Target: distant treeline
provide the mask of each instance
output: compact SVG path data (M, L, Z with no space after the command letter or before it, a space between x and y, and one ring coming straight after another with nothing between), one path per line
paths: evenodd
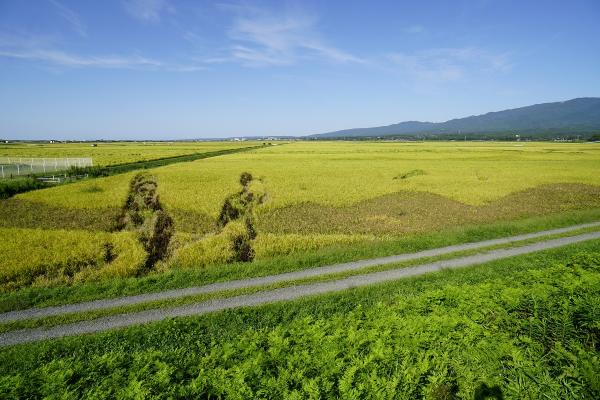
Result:
M473 133L426 133L372 136L362 136L318 137L311 137L306 139L311 140L344 140L361 141L384 140L428 141L456 141L463 140L472 141L476 140L503 141L513 141L517 140L536 141L554 141L558 140L571 141L575 141L579 140L586 141L600 141L600 132L583 132L537 131L535 132L519 132L521 133L509 132Z

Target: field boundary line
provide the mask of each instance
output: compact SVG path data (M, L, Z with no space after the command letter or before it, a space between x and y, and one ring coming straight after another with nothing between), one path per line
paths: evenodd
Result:
M370 267L386 265L425 258L445 255L456 252L468 250L474 250L486 247L505 244L552 235L566 233L580 229L600 226L600 221L547 230L500 238L454 245L415 252L355 261L344 263L306 269L273 275L212 283L206 285L128 296L55 306L11 311L0 314L0 323L6 323L25 320L114 308L164 300L174 299L222 291L248 288L335 274L365 269Z

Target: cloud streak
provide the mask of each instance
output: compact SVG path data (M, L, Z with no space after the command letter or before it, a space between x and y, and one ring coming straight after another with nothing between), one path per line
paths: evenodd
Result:
M389 54L388 58L393 67L410 76L420 83L441 83L457 81L466 78L475 73L488 72L505 72L510 70L512 66L507 53L498 54L474 47L465 47L461 48L438 48L422 50L412 53L404 53L400 52Z
M0 57L54 65L71 68L127 69L146 70L156 70L176 72L193 72L208 69L200 62L183 63L167 62L138 55L83 55L61 50L51 41L46 38L30 36L13 36L0 33Z
M109 56L82 56L55 50L34 49L28 50L10 50L0 49L0 56L4 57L34 61L40 61L53 64L70 67L85 67L108 68L136 68L145 67L156 68L163 67L164 64L155 60L139 56L134 56L126 57L113 55Z
M149 22L159 22L161 19L161 14L165 11L173 12L174 8L168 4L166 0L127 0L123 2L125 10L133 17L139 20Z
M69 23L73 30L83 37L87 37L87 28L78 14L74 11L63 4L57 0L48 0L57 10L60 16Z
M318 59L338 63L364 63L363 59L326 43L319 35L317 29L317 19L303 12L297 10L293 12L289 10L279 13L274 13L252 7L227 5L222 8L234 14L232 25L227 34L232 42L228 57L219 57L230 62L238 62L245 66L270 66L291 65L305 59Z

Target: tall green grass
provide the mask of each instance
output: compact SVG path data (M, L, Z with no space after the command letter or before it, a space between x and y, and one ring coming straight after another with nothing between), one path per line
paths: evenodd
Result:
M100 334L12 347L0 351L0 397L17 398L52 396L66 398L286 398L290 399L319 398L368 399L374 398L425 399L472 399L486 391L501 393L504 399L569 399L596 398L600 397L598 348L600 341L600 247L594 242L522 257L499 261L475 268L438 274L330 295L248 309L240 309L198 317L172 320Z
M15 195L21 193L46 187L50 185L32 178L20 178L12 180L0 180L0 199L6 199Z

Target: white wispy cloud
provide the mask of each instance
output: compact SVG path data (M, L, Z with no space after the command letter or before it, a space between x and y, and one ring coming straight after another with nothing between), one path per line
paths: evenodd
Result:
M404 30L404 32L411 34L417 34L425 32L425 27L424 27L421 25L417 24L406 27Z
M83 22L80 16L74 11L57 0L48 0L57 10L60 16L68 22L71 26L80 36L85 37L87 36L87 27Z
M124 3L125 10L133 17L140 20L150 22L156 22L160 21L162 13L166 11L170 12L174 12L174 7L165 0L125 0Z
M101 56L84 56L72 54L57 50L32 49L28 50L12 50L0 49L0 56L11 58L37 61L70 67L85 67L108 68L131 68L148 67L155 68L164 66L164 64L155 60L139 56L127 56L129 57L115 55Z
M187 63L168 62L135 54L131 55L118 55L113 54L103 55L88 55L78 54L61 50L54 41L44 37L11 35L0 32L0 57L16 59L71 68L131 69L173 71L171 72L193 72L207 69L204 64L193 60Z
M295 10L286 10L279 13L275 13L254 7L234 5L228 5L222 7L233 14L233 22L228 34L232 42L228 57L217 57L227 61L235 61L247 66L292 65L303 59L314 59L319 58L327 61L341 63L361 63L365 60L350 53L337 48L325 42L320 36L317 29L317 19L303 11Z
M494 53L475 47L464 47L462 48L442 48L426 49L411 53L404 53L400 52L389 54L388 58L394 66L418 81L429 83L440 83L460 80L474 73L487 72L506 72L512 68L508 53Z

